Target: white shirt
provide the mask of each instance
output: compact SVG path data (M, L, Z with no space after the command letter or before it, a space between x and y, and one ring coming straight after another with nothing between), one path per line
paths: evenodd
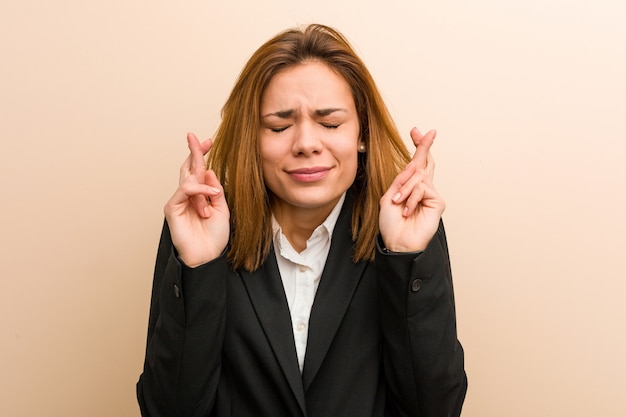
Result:
M311 310L324 266L326 262L330 247L332 234L345 199L345 192L324 222L315 229L306 243L306 247L300 254L295 250L282 232L281 227L272 215L273 239L278 266L291 315L294 338L299 366L302 373L308 336L309 319Z

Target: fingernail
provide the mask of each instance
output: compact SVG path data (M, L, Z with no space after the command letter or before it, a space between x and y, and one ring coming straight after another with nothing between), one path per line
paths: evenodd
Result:
M398 202L398 201L401 197L401 193L399 192L395 194L392 199L393 202Z
M216 195L220 193L220 190L216 188L212 187L209 187L209 192L210 190L213 194L217 194Z
M203 211L205 217L210 217L210 212L208 207L205 207Z
M402 215L406 217L407 216L408 216L409 209L408 207L404 207L403 212L402 210Z

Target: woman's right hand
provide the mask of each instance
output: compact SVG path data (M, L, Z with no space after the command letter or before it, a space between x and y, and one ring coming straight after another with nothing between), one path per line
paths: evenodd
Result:
M168 223L173 243L181 260L189 267L195 267L217 258L227 246L230 232L229 218L230 214L222 186L213 171L206 168L204 156L212 147L213 142L209 139L201 143L193 133L188 133L187 140L190 154L181 167L180 174L179 187L166 204L164 210L166 219Z

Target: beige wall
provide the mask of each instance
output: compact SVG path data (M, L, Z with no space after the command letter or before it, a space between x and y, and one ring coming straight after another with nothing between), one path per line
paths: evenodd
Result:
M445 214L455 276L460 338L465 346L470 384L464 417L592 416L619 417L626 415L623 393L626 370L626 219L626 6L620 0L491 0L428 2L390 0L369 5L357 0L280 1L114 0L104 2L2 0L0 7L0 182L2 195L0 245L0 415L9 417L42 416L138 416L133 387L142 366L153 260L162 219L162 206L175 187L188 129L208 137L218 125L220 106L247 56L263 41L288 25L318 21L339 27L353 42L375 75L403 133L415 125L440 130L434 150L438 165L437 185L449 204Z

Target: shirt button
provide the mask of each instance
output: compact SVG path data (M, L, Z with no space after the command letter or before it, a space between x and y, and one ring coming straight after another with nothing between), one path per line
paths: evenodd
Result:
M422 280L420 279L415 279L411 284L411 291L413 292L417 292L421 289L422 285Z
M298 322L296 326L296 330L299 331L303 331L306 327L305 323L301 322Z
M305 272L307 268L305 267L307 266L301 265L299 267L299 271L303 273Z

